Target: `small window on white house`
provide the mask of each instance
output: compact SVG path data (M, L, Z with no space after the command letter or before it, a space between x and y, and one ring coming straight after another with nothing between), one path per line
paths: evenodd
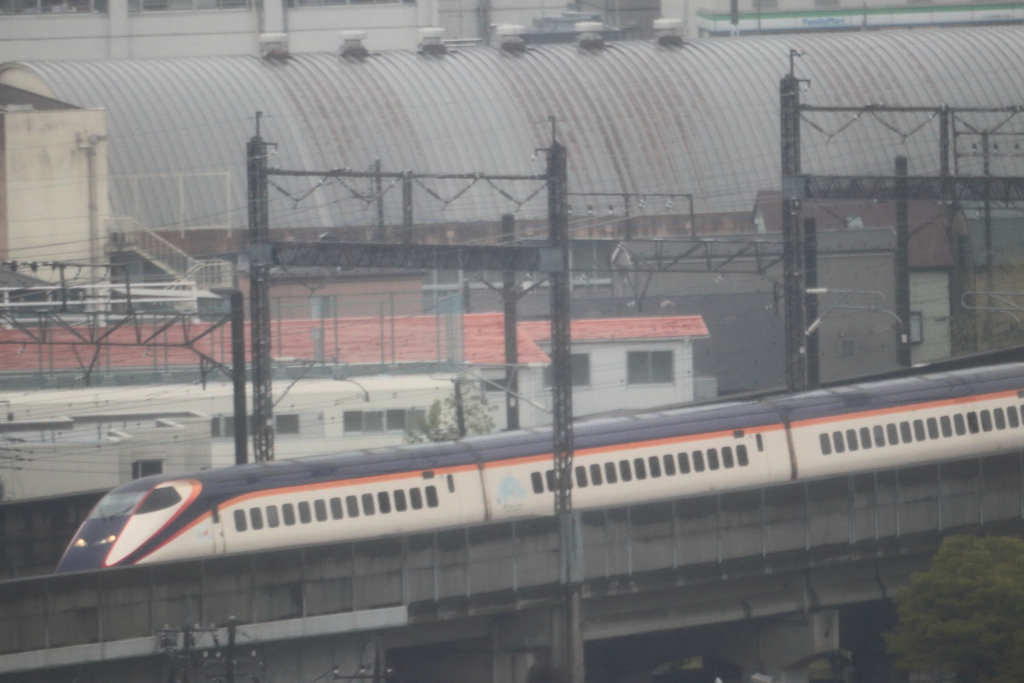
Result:
M627 353L627 384L670 383L674 382L673 351L638 351Z
M275 416L275 432L279 435L294 435L300 433L300 422L298 414L279 414Z
M163 460L137 460L132 463L132 480L144 477L163 474Z
M589 354L571 354L570 360L571 366L571 370L572 386L590 386L590 371ZM544 382L544 386L549 387L553 385L553 366L550 365L544 368L543 378Z

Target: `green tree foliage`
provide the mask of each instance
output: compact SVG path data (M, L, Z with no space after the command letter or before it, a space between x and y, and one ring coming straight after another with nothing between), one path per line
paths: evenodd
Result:
M459 438L457 418L457 405L454 392L442 400L435 400L427 411L424 418L407 427L404 438L406 443L418 443L452 441ZM483 434L493 431L495 425L492 414L497 408L495 404L486 403L478 385L463 382L461 386L462 404L467 436Z
M1024 680L1024 541L1014 538L979 538L971 536L952 536L944 541L929 572L914 575L910 585L898 593L896 600L900 623L886 638L890 653L896 657L900 668L956 675L957 683L1018 683Z

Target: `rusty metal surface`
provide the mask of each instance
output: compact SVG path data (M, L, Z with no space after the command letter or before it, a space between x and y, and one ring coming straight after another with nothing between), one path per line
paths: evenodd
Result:
M347 168L369 171L377 158L391 172L542 174L544 157L533 153L550 142L549 116L557 117L559 137L569 149L570 191L634 194L633 216L666 210L664 200L637 207L636 196L646 193L694 193L697 213L750 210L758 190L779 188L778 84L792 47L807 53L797 61L797 76L811 81L801 101L817 105L1005 106L1024 103L1024 29L1017 27L965 28L701 40L678 50L642 41L613 43L600 52L570 45L541 46L516 56L488 47L458 48L441 57L398 51L375 54L361 62L326 54L302 54L282 62L250 57L227 57L25 63L5 66L35 71L62 101L108 109L112 210L119 215L137 213L150 228L245 223L244 142L253 132L255 111L264 111L264 137L279 144L270 165L298 170ZM925 113L865 115L833 137L854 115L842 112L805 112L803 147L803 171L830 175L891 174L894 154L909 155L911 176L938 172L938 122ZM416 223L493 220L510 211L523 220L544 218L546 206L536 182L441 179L420 181L413 187ZM317 227L371 225L377 214L369 179L318 178L276 178L282 191L271 189L273 227ZM384 179L386 222L401 224L400 183ZM186 202L160 178L131 183L122 176L183 173ZM230 201L221 188L186 174L231 173ZM993 159L993 175L1020 175L1020 158ZM978 115L977 125L994 124L1001 115ZM960 172L977 172L966 157Z

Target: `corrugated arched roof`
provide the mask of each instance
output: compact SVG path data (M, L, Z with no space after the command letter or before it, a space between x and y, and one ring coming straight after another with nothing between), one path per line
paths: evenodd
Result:
M1024 29L1017 27L966 28L714 39L671 50L646 42L613 43L597 53L568 45L538 46L519 56L484 47L456 49L440 59L410 52L385 52L358 63L330 54L302 54L283 62L244 57L24 63L3 67L31 71L62 101L109 110L110 174L123 177L110 184L115 214L132 214L137 208L149 228L177 225L183 213L186 223L245 225L245 143L254 131L254 111L264 111L263 136L279 145L271 165L292 169L369 168L379 158L385 171L543 173L543 155L533 153L550 142L549 116L557 117L559 134L570 150L570 191L622 193L694 193L698 213L749 210L758 190L779 188L779 80L786 71L791 47L807 53L797 60L797 75L811 81L802 101L822 105L898 104L902 105L1001 106L1024 103ZM851 116L813 114L803 126L804 170L823 173L890 173L895 154L909 155L911 174L938 172L937 121L927 116L866 115L832 138ZM372 224L376 205L351 196L370 188L366 180L323 186L298 203L273 189L273 227L323 227ZM482 180L455 201L445 202L466 186L464 181L426 181L416 188L416 222L493 220L518 206ZM215 177L177 179L189 199L183 203L158 174L230 173L232 180L228 193ZM547 208L542 192L518 210L520 218L542 218ZM506 194L523 200L537 189L537 183L497 183ZM293 197L313 189L316 179L277 179ZM400 222L398 187L388 194L388 222ZM1019 159L996 159L992 171L1020 174ZM976 160L960 170L978 170Z

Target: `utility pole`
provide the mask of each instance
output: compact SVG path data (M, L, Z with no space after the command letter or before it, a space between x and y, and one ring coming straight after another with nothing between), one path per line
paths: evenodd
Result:
M906 367L911 366L911 349L909 336L910 318L909 248L909 186L907 178L908 168L906 156L896 156L895 167L896 232L895 269L895 313L899 320L897 351L897 364Z
M818 307L818 294L808 293L818 287L816 220L812 218L804 219L804 284L806 288L805 305L806 320L812 322L817 320L819 312ZM810 333L806 335L807 378L806 383L808 389L816 389L820 387L820 360L819 333L817 328Z
M230 321L232 361L233 402L235 457L235 465L247 464L246 385L246 365L244 331L245 319L244 300L243 293L235 288L212 288L212 293L230 299Z
M800 172L800 81L794 76L794 59L800 53L790 50L790 72L780 81L781 129L781 165L783 188L782 207L783 263L784 276L786 381L789 391L798 391L806 388L806 326L804 304L806 295L802 272L803 244L799 220L800 206L797 183Z
M267 162L267 145L260 135L261 112L256 113L256 134L247 145L249 239L250 247L251 346L252 352L253 416L252 426L254 459L257 462L274 460L273 404L271 366L270 298L269 294L271 261L269 237L269 208Z
M376 241L382 243L387 241L384 206L383 188L381 172L382 168L380 159L374 160L374 190L376 198L377 218L377 230Z
M413 182L412 178L409 174L405 174L402 179L402 204L403 224L402 243L407 244L412 244L413 240Z
M561 658L568 683L584 683L584 662L581 623L581 575L577 550L577 532L571 498L574 445L572 401L570 303L567 155L566 148L557 141L554 118L552 116L552 143L548 150L547 173L549 208L549 246L561 249L562 269L551 274L551 351L553 371L552 393L553 415L553 466L556 484L554 510L559 521L562 555L562 582L565 588L564 615L564 639Z
M502 290L506 370L505 375L506 417L506 429L511 430L520 429L518 389L518 377L517 308L518 294L516 286L516 271L506 269L503 273L503 285ZM504 214L501 219L502 233L502 243L511 245L515 240L515 219L513 214Z

